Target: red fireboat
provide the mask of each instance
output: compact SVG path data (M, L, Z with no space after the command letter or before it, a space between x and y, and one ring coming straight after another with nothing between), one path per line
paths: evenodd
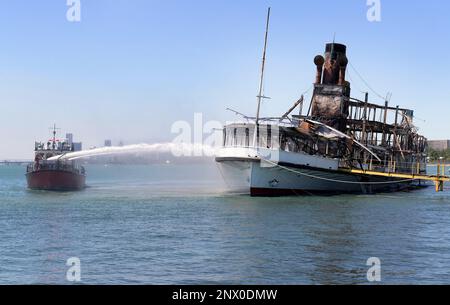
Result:
M63 158L66 154L74 151L74 147L71 141L61 141L56 138L56 126L53 127L53 138L46 143L35 142L35 155L34 162L28 165L26 175L28 188L35 190L60 191L75 191L84 189L86 186L85 182L86 178L85 169L74 160L68 160Z

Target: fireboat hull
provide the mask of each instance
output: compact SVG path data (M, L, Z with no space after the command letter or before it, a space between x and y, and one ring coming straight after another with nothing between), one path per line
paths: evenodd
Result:
M30 189L37 190L60 191L76 191L84 189L86 187L85 180L86 179L85 175L80 174L66 171L58 170L42 170L28 173L26 175L28 187Z

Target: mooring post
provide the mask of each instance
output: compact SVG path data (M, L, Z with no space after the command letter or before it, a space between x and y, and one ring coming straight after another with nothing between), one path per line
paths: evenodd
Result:
M439 177L441 172L440 167L440 159L438 160L437 169L437 177Z
M439 180L436 184L436 188L437 190L435 191L440 192L442 192L444 188L443 189L444 183L442 180Z

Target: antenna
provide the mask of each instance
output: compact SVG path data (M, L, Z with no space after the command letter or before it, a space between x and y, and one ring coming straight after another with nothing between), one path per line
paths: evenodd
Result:
M259 89L259 93L257 97L258 99L257 111L256 116L256 124L257 126L259 121L260 109L261 101L263 98L266 99L269 97L263 96L263 89L264 75L265 65L266 55L268 36L269 26L270 16L270 12L271 8L269 6L268 11L266 25L264 48L262 60L261 72Z
M54 150L56 147L56 136L57 130L60 130L60 128L57 128L55 122L52 128L51 126L49 129L52 130L53 137L52 140L52 146Z

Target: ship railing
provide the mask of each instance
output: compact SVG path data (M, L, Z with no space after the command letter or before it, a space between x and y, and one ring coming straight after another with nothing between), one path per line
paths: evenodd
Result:
M354 168L361 168L365 170L384 173L398 173L418 175L421 174L426 173L426 169L427 163L424 161L419 161L421 160L410 162L400 162L393 160L387 160L384 162L376 162L373 160L366 162L358 162L354 164Z
M70 172L79 174L84 175L85 171L84 167L73 162L51 161L52 162L47 161L43 160L45 161L35 162L27 166L27 173L32 172L44 170L57 170Z
M32 172L35 170L34 165L35 165L33 162L32 164L28 164L27 167L26 173L27 171L27 173Z

